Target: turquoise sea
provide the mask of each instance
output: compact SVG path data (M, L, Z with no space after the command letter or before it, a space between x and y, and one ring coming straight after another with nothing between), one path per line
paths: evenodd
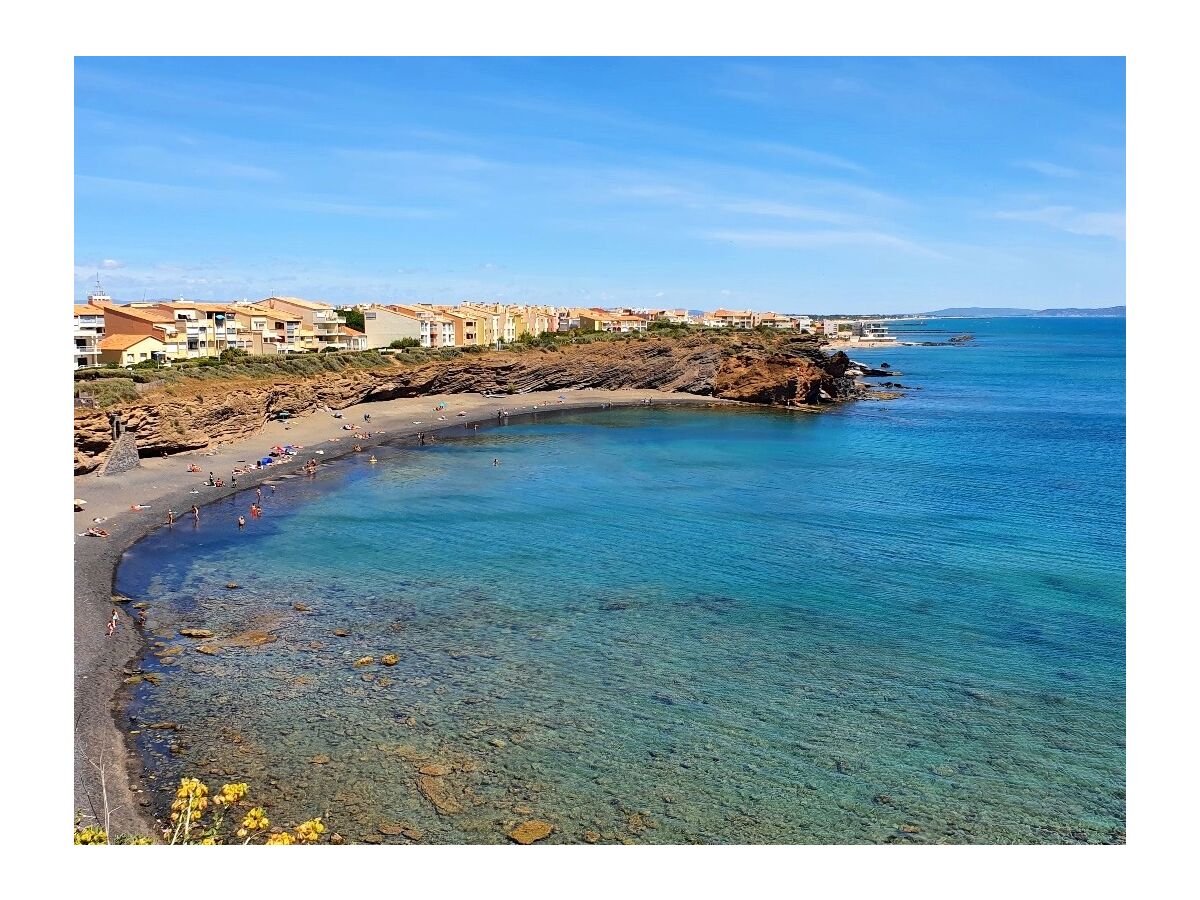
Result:
M902 399L842 405L819 414L754 409L643 408L551 415L441 440L380 449L377 466L358 456L324 466L314 480L282 480L243 533L234 523L254 497L239 497L206 509L201 525L162 529L132 548L118 572L118 590L149 602L147 630L158 652L183 644L184 651L143 662L162 682L135 687L126 713L141 723L179 722L179 731L141 728L135 739L160 790L155 809L162 814L179 775L245 781L279 824L321 814L346 839L405 843L399 824L426 842L503 842L512 824L535 817L556 826L547 842L730 843L983 842L1124 842L1125 830L1125 321L1113 319L933 321L922 330L930 341L970 330L972 345L855 351L854 358L891 365L910 389ZM274 640L204 655L175 633L187 624L227 635L266 631ZM396 653L393 667L355 660Z

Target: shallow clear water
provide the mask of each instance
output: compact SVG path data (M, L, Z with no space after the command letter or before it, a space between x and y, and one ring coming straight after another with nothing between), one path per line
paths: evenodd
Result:
M315 480L283 480L243 533L233 523L252 496L207 508L201 526L159 531L133 548L118 573L119 590L150 601L148 628L160 651L183 643L183 653L144 661L163 681L137 686L129 712L145 722L178 721L181 731L143 730L137 737L150 771L164 784L184 774L245 779L281 822L322 814L348 840L381 839L380 823L415 825L429 842L501 842L512 823L539 817L557 826L549 841L707 842L1044 842L1124 840L1124 320L978 320L937 325L977 334L974 346L856 351L855 358L890 363L913 390L903 400L851 404L817 415L760 410L629 409L546 417L424 446L383 448L378 466L358 456L323 468ZM224 638L255 629L275 641L202 656L176 629L202 625ZM355 668L355 659L392 652L399 663ZM446 764L450 774L417 778L419 766Z

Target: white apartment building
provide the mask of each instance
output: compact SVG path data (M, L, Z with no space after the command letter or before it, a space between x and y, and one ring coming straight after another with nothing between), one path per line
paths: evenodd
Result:
M389 347L393 342L407 338L422 342L422 329L420 313L414 308L395 305L391 306L372 305L365 308L363 313L367 339L367 347L373 349Z
M104 336L104 309L90 304L84 305L74 305L74 320L75 368L80 368L99 365L101 349L99 345ZM101 299L111 300L107 296L100 294ZM89 302L94 295L90 295Z

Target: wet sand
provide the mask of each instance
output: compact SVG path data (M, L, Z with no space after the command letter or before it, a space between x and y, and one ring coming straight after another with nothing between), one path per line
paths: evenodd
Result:
M174 509L178 521L186 523L192 504L202 507L285 473L293 473L314 455L319 462L352 452L356 442L366 449L373 445L446 429L462 432L465 425L496 422L498 411L508 411L510 418L542 412L595 409L607 406L637 406L650 399L654 405L741 405L705 396L647 390L580 390L488 397L477 394L435 395L361 404L340 410L342 418L320 411L285 422L271 421L255 435L208 451L194 451L156 459L143 459L139 467L116 476L81 475L74 478L75 497L88 501L83 512L74 513L74 632L75 740L74 811L99 818L104 814L102 795L106 790L113 834L134 833L157 836L157 827L145 810L150 801L141 780L140 761L128 751L118 698L126 668L144 650L144 641L129 610L117 605L119 626L115 636L107 636L104 628L113 611L112 593L115 570L125 549L165 522L168 508ZM288 444L305 448L299 454L274 465L239 476L236 488L230 483L231 470L267 455L272 446ZM82 536L97 517L108 538ZM356 440L342 425L354 424L372 437ZM206 486L210 470L226 482L223 488ZM191 462L200 467L199 473L186 471ZM446 410L434 411L435 404L445 402ZM105 770L104 789L97 766ZM135 503L149 507L142 510L130 509ZM371 423L363 422L363 413L370 413Z

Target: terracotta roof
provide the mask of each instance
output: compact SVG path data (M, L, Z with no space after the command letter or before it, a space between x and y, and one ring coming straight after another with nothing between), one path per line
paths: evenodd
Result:
M423 315L427 314L428 311L412 306L395 304L384 307L389 311L411 318L418 318Z
M112 334L106 336L100 341L99 346L101 350L124 350L146 340L154 340L160 342L158 338L148 335Z
M362 332L348 326L343 325L341 331L344 334L354 337L363 336L365 332Z
M105 307L106 312L113 312L153 323L172 323L176 321L173 313L161 308L137 307L114 305Z
M321 309L332 309L332 304L319 301L312 301L291 297L268 297L264 302L268 303L274 300L304 308L316 310Z
M752 315L752 311L748 310L742 311L732 311L723 309L719 309L709 314L712 317L732 317L730 316L744 317Z
M82 305L74 304L74 316L103 315L103 308L91 305Z

